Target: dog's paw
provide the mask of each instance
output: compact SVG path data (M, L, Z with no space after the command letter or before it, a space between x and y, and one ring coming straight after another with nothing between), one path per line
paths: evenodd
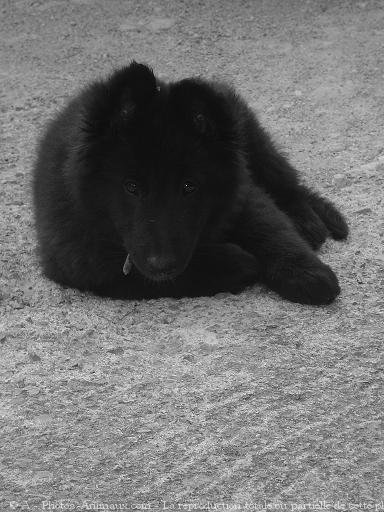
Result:
M349 230L346 220L332 202L315 193L310 193L309 200L311 206L315 212L320 218L327 228L331 236L336 240L343 240L347 238Z
M336 240L343 240L347 238L349 231L348 225L342 214L332 205L327 208L326 217L324 213L324 221L332 237Z
M198 248L184 276L179 277L179 281L183 279L189 296L199 296L201 295L210 296L220 293L227 293L237 294L241 292L247 287L256 283L259 277L259 266L254 256L234 244L227 243L225 244L212 244L204 246Z
M337 277L330 267L317 260L318 261L307 266L297 267L288 271L282 272L279 276L279 281L276 291L283 297L291 301L303 304L322 305L330 304L340 294L340 289Z
M327 228L320 218L311 207L304 203L296 206L290 213L291 220L293 221L296 228L300 235L308 242L312 249L316 250L319 249L326 239L329 234Z

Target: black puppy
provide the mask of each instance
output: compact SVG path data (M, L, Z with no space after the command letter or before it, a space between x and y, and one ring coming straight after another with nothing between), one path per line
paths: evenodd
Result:
M70 101L66 108L51 122L41 142L34 172L34 199L40 255L45 274L59 283L107 296L123 298L144 298L210 295L226 291L236 293L259 280L285 298L299 303L324 304L331 302L340 292L336 275L313 253L329 235L336 239L344 239L348 232L346 222L333 205L300 183L296 172L282 155L278 153L246 103L229 86L199 79L188 79L173 83L159 82L147 66L134 62L129 66L117 71L107 80L94 83Z

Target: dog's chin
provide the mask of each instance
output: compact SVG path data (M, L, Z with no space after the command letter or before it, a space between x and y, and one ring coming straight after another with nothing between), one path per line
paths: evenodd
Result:
M163 283L172 282L176 279L179 274L180 273L173 272L175 273L168 273L163 272L159 273L148 273L144 274L146 278L155 283L161 284Z
M156 272L152 269L148 268L146 265L140 264L140 261L137 261L133 255L132 262L137 270L146 280L154 283L163 284L171 283L175 281L186 269L188 265L188 262L180 265L171 271L160 271L160 270Z
M154 272L147 269L141 267L135 263L135 265L140 274L148 281L159 284L164 284L173 282L182 272L185 269L177 270L170 272Z

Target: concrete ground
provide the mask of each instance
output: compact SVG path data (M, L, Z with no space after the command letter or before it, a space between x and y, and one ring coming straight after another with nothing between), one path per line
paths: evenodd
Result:
M0 5L1 75L0 273L1 429L1 510L192 510L202 508L216 510L286 509L291 511L330 507L339 510L384 510L383 421L384 258L383 254L384 120L384 3L379 0L182 0L178 1L142 0L2 0ZM30 193L30 179L36 139L45 122L79 86L133 59L151 64L156 72L175 79L196 74L219 76L233 82L252 105L303 174L306 182L337 203L350 221L351 235L346 243L327 242L320 256L338 272L342 296L329 307L316 308L289 303L258 286L237 296L222 294L214 298L129 302L106 300L60 287L42 277L36 257Z

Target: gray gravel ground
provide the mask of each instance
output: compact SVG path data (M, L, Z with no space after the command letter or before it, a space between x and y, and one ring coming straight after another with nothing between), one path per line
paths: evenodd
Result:
M244 511L264 507L297 511L340 502L338 510L384 510L383 425L383 370L382 345L384 337L383 252L384 3L379 0L269 0L96 1L88 0L0 0L1 76L0 272L1 430L1 510L72 510L110 510L142 508L185 510L221 503ZM342 296L330 307L316 308L287 303L258 286L237 296L222 294L213 298L128 302L107 300L59 287L42 277L36 257L30 194L30 178L36 138L44 123L80 85L133 59L151 64L158 73L175 79L196 74L220 76L234 83L254 107L310 184L337 203L349 219L352 234L346 243L327 242L320 256L338 272Z

